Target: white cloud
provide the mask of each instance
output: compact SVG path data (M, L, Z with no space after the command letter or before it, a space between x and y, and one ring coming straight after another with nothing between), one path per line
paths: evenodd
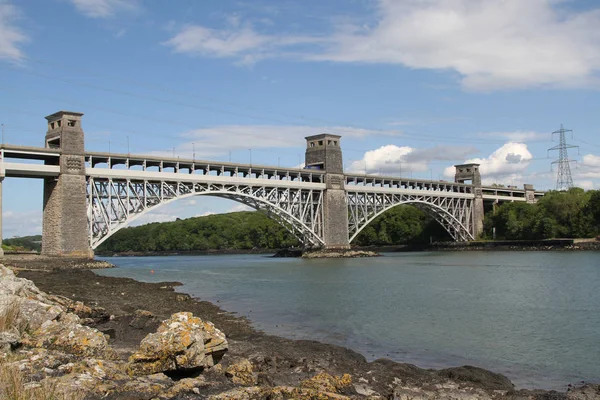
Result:
M139 6L137 0L70 0L73 5L75 6L78 11L87 16L93 18L106 18L115 16L119 11L135 11Z
M376 25L347 33L338 33L329 52L316 58L336 61L401 64L413 68L452 70L461 74L463 86L470 89L483 90L536 86L579 86L595 80L600 64L600 10L572 12L563 7L560 0L409 0L403 1L379 0L379 19Z
M514 131L512 132L488 132L486 133L482 132L477 134L477 136L485 138L499 138L507 140L511 142L530 142L549 141L551 138L550 134L546 133L540 133L533 131Z
M600 170L600 156L597 156L592 154L588 154L583 156L583 166L589 167L593 169L597 169Z
M578 187L582 188L586 190L592 190L596 188L597 187L594 181L588 180L576 180L574 183L575 186Z
M243 204L240 203L235 205L225 212L228 213L245 211L254 211L256 210L252 208Z
M202 217L212 215L218 214L216 212L208 211L205 212L200 214L195 215L195 217Z
M462 159L466 156L477 152L476 148L471 147L449 146L418 149L406 146L400 147L393 145L386 145L374 150L367 151L361 160L351 161L347 172L376 174L389 175L397 175L408 176L414 172L424 172L430 169L430 162L438 160L455 160Z
M583 156L583 160L579 163L571 166L571 171L576 184L579 182L583 182L590 181L595 182L598 187L600 176L600 156L592 154L588 154ZM589 187L585 187L586 189Z
M38 235L42 234L42 210L28 211L23 211L23 212L7 210L3 212L2 217L3 231L2 233L3 237L8 238L16 236L23 236Z
M475 158L466 160L464 163L475 163L480 164L480 171L483 184L500 183L504 183L512 181L518 182L522 181L524 175L533 157L525 143L519 143L509 142L493 152L488 158ZM454 166L450 166L445 169L444 174L447 177L454 177L455 171Z
M26 35L15 24L19 17L19 12L16 7L7 2L0 0L0 59L6 59L12 61L20 61L24 56L19 47L20 44L26 42L28 39Z
M238 16L226 19L229 25L226 29L217 30L197 25L188 25L182 28L175 36L168 40L163 44L173 47L176 52L186 53L217 58L236 58L240 64L249 65L263 59L282 55L281 51L290 51L299 46L318 43L323 40L315 37L303 36L270 35L258 33L249 22L242 24Z
M351 63L397 64L411 68L457 71L464 87L473 90L489 90L534 87L579 87L597 83L600 61L600 9L574 11L568 7L569 0L378 0L373 24L373 15L366 15L364 19L353 25L342 18L331 18L335 29L334 34L318 33L308 36L303 36L257 32L250 24L232 23L226 28L219 30L196 25L185 27L166 43L178 52L197 54L210 57L230 57L241 63L251 63L261 59L273 57L291 57L308 61L329 61Z
M401 135L401 131L393 130L382 131L338 126L329 127L323 126L287 126L265 125L230 125L211 128L198 129L185 132L181 135L188 143L175 149L177 154L191 154L195 151L197 158L210 157L226 154L230 151L254 149L298 147L298 138L324 133L330 133L348 137L362 138L371 135L381 135L388 136Z
M173 221L181 215L177 213L167 212L162 212L158 210L155 210L141 216L128 225L131 226L137 226L151 223L160 222L166 222Z

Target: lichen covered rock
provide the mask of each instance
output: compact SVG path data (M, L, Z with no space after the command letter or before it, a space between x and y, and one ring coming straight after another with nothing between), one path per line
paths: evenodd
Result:
M212 367L227 349L228 345L224 334L214 327L212 323L203 321L189 312L180 312L172 315L170 319L162 322L156 333L150 334L143 339L138 350L129 359L129 372L133 375L147 375L161 372L205 368Z
M115 358L115 353L109 346L106 337L96 329L81 325L79 317L73 314L66 313L55 319L46 321L35 331L30 336L23 338L23 343L30 347L44 348L58 350L84 357L97 357L111 359Z
M226 368L225 373L228 378L230 378L233 383L237 384L250 386L258 384L258 374L254 372L253 367L249 360L245 359L241 359L231 364Z
M301 382L301 387L309 389L317 390L323 392L327 392L338 393L351 386L352 382L351 376L349 374L345 374L340 377L331 375L324 372L322 372L308 379Z

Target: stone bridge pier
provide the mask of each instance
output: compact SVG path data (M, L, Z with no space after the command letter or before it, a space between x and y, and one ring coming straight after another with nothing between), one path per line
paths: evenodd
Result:
M86 201L87 197L85 164L84 135L81 125L82 113L63 111L47 116L48 128L45 139L45 148L61 149L60 163L60 174L57 178L51 177L44 180L42 252L45 256L55 256L85 258L92 258L94 254L90 246Z
M476 240L483 232L484 213L484 207L483 194L480 170L479 169L481 164L472 163L468 164L463 164L455 165L455 183L463 183L472 184L474 188L474 196L472 211L472 230L473 236Z
M345 180L343 168L342 153L340 143L341 136L329 134L320 134L306 137L307 147L305 155L305 167L326 170L325 179L326 189L324 195L324 235L325 249L349 249L348 206L346 201Z

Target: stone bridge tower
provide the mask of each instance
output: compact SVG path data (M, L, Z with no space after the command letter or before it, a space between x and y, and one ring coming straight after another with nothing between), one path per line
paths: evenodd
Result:
M93 252L89 244L89 238L86 201L86 183L84 149L84 133L81 126L82 113L63 111L47 116L48 128L45 139L45 148L60 149L60 175L56 178L45 178L44 183L42 252L42 254L50 256L77 257L93 258Z
M465 183L472 184L474 188L474 194L475 196L473 205L472 226L472 230L474 238L477 239L483 231L484 211L483 195L482 190L481 176L479 168L481 164L470 163L472 164L465 164L455 165L456 170L455 173L455 183Z
M329 134L320 134L306 137L307 145L305 156L305 167L326 170L325 178L326 188L324 196L324 240L326 249L350 249L348 225L348 207L346 202L345 183L343 168L342 153L340 143L341 136Z

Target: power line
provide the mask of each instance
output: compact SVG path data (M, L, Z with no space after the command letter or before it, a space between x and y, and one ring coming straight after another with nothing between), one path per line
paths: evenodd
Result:
M43 78L85 87L93 89L146 100L183 107L191 108L237 116L254 119L279 123L297 125L297 121L292 122L284 119L267 117L254 114L243 113L220 109L220 108L204 106L154 97L146 96L122 90L109 88L97 85L29 71L11 68L16 72L24 73ZM420 141L428 141L432 139L438 141L451 142L455 142L457 138L451 138L442 136L423 134L410 134L404 131L377 128L353 124L348 124L301 116L292 116L287 113L287 116L304 121L311 120L337 125L328 129L360 129L373 132L377 132L383 135L388 135ZM491 140L487 139L463 138L471 143L479 144L496 143L505 143L505 140ZM169 93L181 94L181 92L162 90ZM19 88L19 93L22 94L22 90ZM236 103L230 103L231 106ZM322 127L326 129L329 127Z

